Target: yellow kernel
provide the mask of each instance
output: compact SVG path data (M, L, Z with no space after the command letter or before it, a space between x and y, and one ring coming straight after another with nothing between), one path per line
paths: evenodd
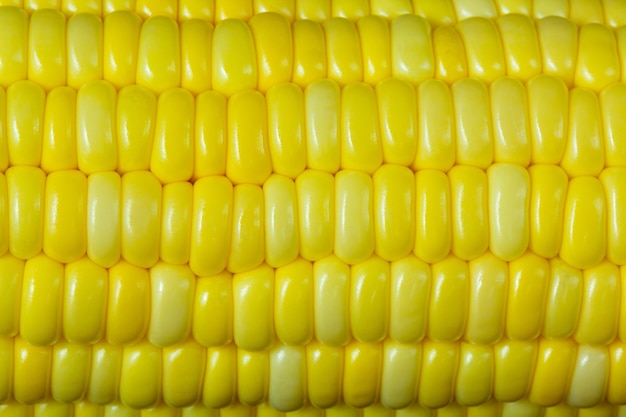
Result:
M471 17L457 23L456 27L459 32L464 43L467 56L468 68L468 76L479 78L487 82L491 82L505 74L506 70L506 65L500 36L494 23L489 19L482 17ZM480 16L475 14L472 16Z
M274 270L265 265L248 272L235 274L233 278L234 332L234 340L239 349L257 351L266 350L274 344L274 327L273 312L274 302L273 298L274 290Z
M119 397L123 404L133 408L147 408L155 405L159 399L161 394L162 350L146 341L143 341L135 345L125 348L123 352L119 381Z
M564 81L567 86L571 87L574 82L575 68L578 51L578 30L574 23L564 18L555 16L551 16L540 19L537 23L537 29L543 65L543 74L552 75Z
M181 73L179 30L178 25L170 19L163 16L149 17L141 27L138 45L136 81L138 85L144 86L157 93L161 93L166 90L180 85Z
M115 129L116 89L106 81L94 81L83 85L77 92L76 115L77 159L79 169L87 175L104 171L114 171L117 167L117 133Z
M253 0L215 0L215 21L218 22L228 19L236 19L246 21L253 15Z
M66 84L66 56L65 52L66 24L65 18L62 13L57 10L44 10L37 10L32 16L29 23L29 45L28 68L28 79L37 83L48 91L55 87L62 86Z
M63 403L69 403L80 400L86 392L88 386L91 361L91 349L89 345L80 344L76 344L64 341L60 341L53 346L52 356L51 377L51 392L53 400Z
M545 304L548 296L548 286L550 275L550 267L547 260L531 253L527 253L509 264L508 302L506 306L506 336L513 340L534 340L539 336L543 328Z
M618 265L622 265L626 264L626 240L623 238L626 225L621 214L620 208L626 204L626 181L623 179L626 174L626 168L619 167L612 167L604 170L599 177L605 193L607 214L607 259Z
M559 254L563 233L563 222L568 180L566 173L560 167L552 165L532 165L528 171L530 178L530 242L529 246L532 251L545 258L551 258Z
M610 29L601 24L591 23L581 27L579 35L579 50L576 64L575 83L577 86L590 88L595 91L599 91L620 79L620 65L616 41L614 35Z
M248 89L256 89L258 76L256 53L254 42L251 31L243 21L233 19L223 20L220 16L220 10L216 3L216 20L221 22L216 25L213 35L212 56L212 88L225 95L230 96L240 91ZM232 54L232 45L238 45L236 54Z
M487 182L487 176L483 170L470 166L456 165L447 173L450 184L450 191L452 234L452 243L451 250L455 255L464 260L472 260L483 254L487 250L489 243L488 191Z
M24 266L24 261L17 258L9 254L0 257L0 337L7 340L18 334L20 325L20 316Z
M307 260L316 261L328 255L332 252L334 244L335 212L335 184L333 176L325 172L306 170L296 180L296 194L298 201L298 227L300 234L300 255Z
M389 309L390 279L389 263L374 256L363 262L352 266L351 271L350 310L351 328L353 337L361 342L370 343L380 342L387 336L389 319L388 314Z
M0 10L0 27L4 28L0 33L0 84L5 88L16 81L27 79L28 61L28 34L29 30L28 15L25 10L17 7L2 7Z
M607 216L605 194L601 183L597 178L584 176L572 179L569 184L565 205L565 209L563 237L560 255L564 261L577 268L587 268L595 266L605 257L607 242Z
M445 258L450 253L451 243L450 200L450 188L448 178L443 172L434 170L419 170L415 176L415 224L416 228L415 237L414 254L420 259L429 263L437 262Z
M108 296L108 304L106 322L106 338L108 343L112 345L132 345L143 339L147 331L149 323L151 298L150 289L150 279L148 270L134 266L128 263L121 261L109 269Z
M398 79L392 78L381 82L376 85L380 130L384 162L388 164L394 164L408 166L413 162L416 154L418 129L417 114L417 106L415 89L408 83Z
M494 141L494 161L528 166L531 159L531 144L529 126L528 107L525 88L521 82L516 79L504 76L493 83L490 90Z
M338 86L334 81L325 79L313 83L305 88L305 113L307 153L307 168L325 171L333 174L338 171L341 162L340 115L340 100L341 92Z
M297 20L292 24L293 48L293 72L291 76L291 80L302 88L306 87L319 79L326 77L327 73L327 63L325 39L323 30L320 24L309 20ZM303 8L314 2L296 2L296 7ZM301 9L301 12L307 12Z
M357 27L361 43L363 62L363 81L368 84L375 85L379 82L390 77L392 73L391 64L391 35L388 21L382 17L375 15L370 15L362 18L357 21Z
M113 266L119 259L121 254L122 234L122 216L123 210L122 181L118 173L112 172L99 172L89 176L87 180L87 255L97 264L106 268Z
M541 59L539 43L536 30L532 20L528 17L528 11L524 15L504 13L497 20L497 25L502 38L503 48L507 66L507 75L515 77L524 81L527 81L541 72Z
M338 0L336 1L331 1L332 9L332 16L337 16L351 20L355 20L366 15L370 13L370 8L367 0Z
M102 342L92 346L92 365L87 398L90 401L102 405L111 403L119 398L119 390L120 376L119 372L122 366L123 352L121 347Z
M474 406L484 404L489 398L491 394L491 388L493 384L493 375L495 366L494 359L494 355L491 346L480 344L471 344L462 342L460 346L459 367L456 382L456 389L455 398L458 403L463 406Z
M108 282L107 271L86 258L67 264L65 268L65 278L63 302L63 336L70 343L80 345L92 344L101 340L104 335L108 292Z
M507 264L492 254L488 253L479 258L469 262L469 297L467 327L465 333L465 339L470 343L482 345L489 345L498 342L502 337L504 333L509 277Z
M192 270L196 275L205 276L215 275L223 270L227 264L230 250L231 236L233 232L233 185L227 178L219 176L203 178L195 182L193 193L193 203L190 256L189 263Z
M296 84L284 83L270 88L266 95L268 116L268 132L269 148L271 155L271 163L273 172L294 179L304 171L307 162L306 149L304 97L302 90Z
M178 265L188 263L190 255L192 220L193 192L193 185L188 182L170 183L163 187L162 202L162 215L160 257L164 262Z
M414 257L410 256L391 263L390 268L390 301L389 324L389 337L400 343L414 343L422 340L425 336L428 319L429 295L431 291L431 271L429 265Z
M306 345L312 340L314 330L313 303L313 270L312 263L302 260L298 260L276 270L275 283L275 299L274 318L277 338L286 345Z
M271 160L268 140L267 117L267 109L265 98L257 91L246 91L235 95L229 100L227 113L228 121L228 143L226 169L227 176L235 184L245 183L262 185L272 172Z
M156 113L154 140L151 154L150 171L164 184L190 180L193 174L194 164L194 143L195 107L194 98L188 90L176 88L165 92L159 96Z
M211 89L211 82L212 60L211 49L213 32L213 28L211 24L202 20L192 20L183 22L180 26L181 50L181 87L186 89L195 94ZM180 6L182 6L182 0Z
M0 256L5 254L8 251L10 243L9 240L9 217L10 203L8 200L8 194L6 177L2 174L0 174Z
M230 231L230 250L228 256L227 269L231 272L235 273L248 271L260 265L265 257L265 232L264 195L260 186L244 184L234 187L232 209L232 227ZM218 243L224 246L224 241Z
M535 363L536 363L538 345L536 341L526 342L515 341L507 339L505 339L493 346L495 367L493 391L494 399L498 401L517 401L525 397L531 385Z
M456 15L454 3L454 0L422 0L418 1L413 1L414 14L424 17L428 17L434 24L443 26L457 22L456 21Z
M188 339L182 343L163 349L163 372L162 376L163 386L163 401L170 407L185 407L196 403L200 398L204 372L203 366L206 354L206 350L192 339Z
M417 84L431 78L435 75L435 66L430 26L424 18L413 15L403 15L392 20L391 25L391 39L392 75L396 77L407 80L414 84Z
M54 172L48 175L46 181L43 238L43 249L46 254L53 259L63 263L69 263L77 260L85 254L87 246L87 216L86 212L87 206L87 180L83 172L72 170Z
M269 12L256 15L249 20L249 26L255 41L257 65L258 71L258 90L264 93L272 86L281 83L291 81L293 62L293 50L291 26L288 21L283 15L277 13Z
M374 344L354 342L345 347L344 371L343 392L343 399L348 406L361 408L371 405L378 397L380 383L382 359L383 354L382 349L382 344L378 343Z
M67 47L67 85L73 88L77 89L88 82L103 79L103 24L101 18L93 14L87 13L80 13L74 15L68 19L66 30Z
M616 336L618 328L621 282L619 268L615 265L606 261L593 268L587 269L583 272L583 294L578 326L574 338L579 344L602 345L612 342Z
M135 85L131 85L123 88L119 91L116 105L117 109L115 121L117 136L117 146L118 164L117 169L120 174L138 170L149 170L154 136L157 101L155 95L147 88Z
M137 56L137 49L139 44L139 40L142 21L137 15L131 12L119 10L108 15L104 18L103 59L103 72L104 78L112 83L116 88L120 88L124 86L135 84L136 80Z
M605 397L606 387L609 374L609 352L607 348L602 346L596 346L582 345L578 347L576 359L572 373L571 382L567 399L568 404L573 407L579 408L583 408L595 406L601 403Z
M383 162L382 148L380 130L378 123L376 98L374 90L370 85L363 83L353 83L343 88L341 100L341 167L345 170L358 170L363 171L371 175Z
M626 124L623 118L619 117L621 106L626 94L626 85L621 83L617 83L601 91L599 96L600 102L604 136L605 158L605 166L626 166L626 143L624 143L624 138L626 134Z
M25 340L20 337L15 337L14 354L15 361L13 371L13 395L16 400L23 404L32 405L43 401L49 393L49 382L51 374L52 356L52 348L48 346L37 346L30 344Z
M569 340L547 339L540 339L535 371L529 393L529 400L533 403L546 407L556 405L564 399L569 385L570 373L574 364L576 352L576 346L573 341Z
M428 340L423 343L423 351L420 381L429 381L429 383L421 383L419 387L417 396L419 403L422 407L435 408L440 408L449 404L453 397L455 390L455 383L460 353L460 343L441 343Z
M456 163L461 164L475 166L482 169L488 168L493 163L493 143L489 103L489 95L485 84L480 80L473 78L468 78L456 82L452 87L452 94L456 123Z
M9 165L24 165L39 166L41 162L45 100L45 95L43 89L32 81L19 81L11 85L6 91L6 108L7 138L9 161Z
M76 110L76 91L66 86L62 86L54 89L48 93L46 100L46 104L44 116L43 137L41 156L41 168L48 173L52 171L78 169L76 138L76 122L75 118Z
M151 172L141 171L126 173L121 180L121 253L125 260L140 267L150 267L156 263L159 257L160 239L162 188L156 177Z
M237 349L237 398L241 404L250 407L261 405L267 400L269 376L270 367L269 352L252 352L241 349Z
M333 12L333 16L342 16L344 17L334 17L324 21L322 25L325 32L327 53L328 78L336 81L339 85L344 86L354 82L362 81L363 77L363 63L359 37L355 25L341 14Z
M622 383L623 379L626 375L626 345L622 340L609 345L609 356L610 366L609 377L606 383L606 400L613 404L622 403L625 398L626 400L626 386Z
M373 176L374 199L375 250L377 255L386 260L390 261L403 258L411 252L415 239L415 181L413 173L407 168L389 164L380 167Z
M411 344L407 345L392 341L386 340L383 346L383 357L380 394L380 403L385 407L395 409L406 408L414 402L419 380L420 370L422 363L422 345L418 344Z
M307 357L307 381L309 401L316 407L332 407L336 405L340 398L342 388L343 358L343 349L329 346L314 341L306 345Z
M602 130L601 112L597 95L587 89L577 88L570 91L570 108L567 144L561 165L571 178L583 175L597 176L604 166L604 140Z
M333 256L315 262L313 275L314 297L315 334L317 340L324 345L333 346L343 346L351 339L349 302L350 298L350 267Z
M583 293L583 275L581 271L574 268L558 258L554 258L550 262L551 275L548 290L548 296L545 313L545 322L543 332L543 336L549 338L567 338L571 336L576 329L581 308Z
M220 408L229 406L233 403L237 392L237 385L236 381L237 373L237 356L238 350L236 346L231 344L221 347L211 348L207 350L206 357L206 370L203 383L202 402L204 406L212 408Z
M223 346L232 341L233 335L233 305L232 282L232 275L226 271L220 274L208 277L197 278L195 286L195 296L192 327L193 337L201 344L206 347Z
M449 87L439 80L427 80L418 87L418 134L416 158L413 164L413 169L435 169L446 171L454 166L456 149L454 131L454 125L455 117L453 113L453 107Z
M375 237L373 203L373 186L371 177L361 171L343 170L338 173L335 178L335 236L334 251L337 257L348 264L354 264L364 261L373 253Z
M27 342L33 345L51 345L57 342L61 334L64 278L64 266L43 255L39 255L29 259L25 264L21 302L20 325L20 336Z
M525 252L529 243L529 231L530 180L527 170L517 165L499 163L490 166L487 172L489 203L490 250L498 257L506 261L514 260Z
M265 257L267 264L275 268L286 265L294 260L298 255L300 244L299 240L296 189L293 180L283 176L274 174L263 184L265 223Z
M221 94L215 91L207 91L196 97L196 127L194 133L195 140L194 149L195 158L193 179L196 180L207 176L216 175L226 175L227 145L227 118L226 113L227 105L225 97Z
M43 243L44 202L45 194L45 174L39 168L22 166L12 166L6 172L6 182L7 186L9 250L15 256L22 259L30 259L41 251Z
M467 263L453 256L449 256L445 259L432 265L432 280L428 316L428 337L434 341L451 342L458 340L465 332L469 307L470 285L470 276Z
M531 163L536 164L559 164L564 154L568 135L567 128L569 108L569 93L566 85L561 79L547 75L540 75L527 82L531 144Z
M270 355L270 369L269 390L268 395L269 399L269 403L275 410L284 412L297 410L303 407L306 399L306 356L304 347L288 346L283 346L279 345L272 349Z
M453 27L445 26L439 26L432 32L435 64L435 72L436 78L445 82L451 84L460 79L468 76L468 72L465 49L459 33Z
M0 399L5 404L9 401L13 387L13 373L14 339L3 337L0 341L0 369L3 375L0 379ZM11 408L5 405L2 413L6 413L6 410ZM8 415L18 417L18 413L11 414L9 411ZM14 410L17 407L13 406Z
M174 345L187 339L191 329L191 321L193 309L193 301L195 281L195 277L187 265L171 265L161 262L150 269L151 301L150 323L148 329L147 338L151 344L161 347L166 347Z

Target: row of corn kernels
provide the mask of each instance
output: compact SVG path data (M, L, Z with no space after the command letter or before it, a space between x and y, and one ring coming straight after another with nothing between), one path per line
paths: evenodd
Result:
M430 408L442 408L454 401L463 406L481 406L491 399L510 402L525 399L538 406L554 406L564 401L571 406L583 408L595 406L605 401L617 405L626 404L626 345L620 341L607 346L579 345L570 340L541 339L530 343L505 340L493 346L476 345L469 343L444 343L428 340L415 344L402 344L388 340L375 344L354 342L342 347L330 347L314 342L302 347L278 345L265 352L251 352L229 345L206 349L192 340L167 348L160 348L144 341L132 346L123 347L100 343L93 345L72 344L62 341L50 346L33 346L18 338L0 339L0 400L6 402L13 398L22 404L36 404L51 399L69 404L86 399L95 404L104 405L119 401L133 408L148 408L162 402L174 407L186 407L200 402L211 409L227 407L237 401L250 407L268 402L279 411L296 411L307 403L320 408L334 407L342 401L352 407L362 408L379 403L387 408L400 409L415 404Z
M577 24L596 23L604 23L615 28L626 23L626 6L619 0L588 1L572 0L551 1L537 0L338 0L166 0L159 1L141 0L1 0L0 5L20 7L30 12L41 9L57 9L68 15L84 12L107 15L116 11L125 10L134 11L143 17L156 16L164 16L181 21L192 19L201 19L216 23L229 18L247 20L253 16L265 12L273 12L281 14L291 21L304 19L322 21L336 16L354 20L370 15L392 17L413 13L425 18L433 25L446 25L472 17L494 18L500 15L517 13L538 19L550 16L557 16L565 18Z
M612 405L604 403L594 407L579 409L563 403L552 407L542 407L534 405L525 400L515 402L501 402L491 401L483 405L474 407L464 407L454 403L438 409L430 409L415 405L399 410L394 410L375 405L359 409L342 404L326 409L321 409L308 405L299 410L284 413L274 409L268 404L252 407L236 404L220 409L212 409L200 404L182 408L166 406L162 404L152 408L136 409L118 403L102 406L84 401L71 404L48 401L33 405L26 405L14 402L0 406L0 416L5 417L625 417L626 407Z
M614 30L599 24L584 25L580 30L570 21L557 17L544 18L536 23L522 15L506 15L495 20L476 18L465 20L452 27L440 27L432 31L426 19L413 15L405 15L389 21L382 17L368 16L354 22L337 17L320 23L304 20L292 24L280 14L266 13L255 16L248 23L238 20L227 20L214 26L198 19L179 24L165 17L150 18L144 22L132 12L117 12L102 19L94 14L78 14L67 19L59 10L36 11L30 18L24 10L11 7L0 7L0 21L4 30L0 34L0 85L6 87L16 81L28 79L41 84L46 90L67 85L76 89L87 82L104 79L119 87L137 83L159 93L174 87L182 87L195 94L212 89L229 96L239 91L258 88L262 92L282 82L293 82L303 87L318 79L328 77L343 85L359 81L374 84L391 76L399 77L416 84L435 77L450 83L471 76L489 83L507 74L525 81L540 73L558 76L569 86L585 87L599 91L615 82L626 80L625 61L626 31L624 27Z
M0 176L0 255L7 252L26 260L43 251L57 262L73 262L86 254L97 264L108 269L121 258L140 267L152 267L159 259L175 265L189 264L196 275L207 276L227 270L235 273L248 271L265 262L272 267L283 267L300 256L314 262L333 253L342 261L352 265L362 262L374 254L390 262L413 254L426 263L439 262L451 253L466 261L476 259L488 250L507 262L517 259L529 250L544 258L561 256L568 264L581 269L596 266L606 258L616 265L626 265L626 218L622 215L626 202L626 168L607 168L597 177L582 176L569 180L561 167L538 164L527 169L512 164L493 164L486 172L475 167L455 166L448 174L435 170L413 171L396 165L384 165L371 176L359 171L343 170L334 175L307 169L295 179L273 174L262 186L247 184L234 185L224 176L209 176L192 183L180 181L163 186L151 171L132 171L121 176L115 172L100 172L87 176L78 170L56 171L46 176L40 168L24 166L12 167Z
M476 79L463 79L449 87L441 81L429 80L415 88L401 79L387 79L375 87L362 83L353 83L341 88L333 81L326 79L311 84L304 91L295 84L283 84L271 88L265 96L256 91L243 91L228 99L214 91L204 92L196 98L183 89L170 89L158 97L141 86L128 86L117 92L109 83L102 81L88 83L77 91L67 87L56 88L47 94L32 81L19 81L0 94L0 169L18 165L40 166L47 172L77 168L86 174L103 171L125 172L148 169L163 183L193 180L211 175L226 175L235 184L247 183L261 185L274 172L294 179L307 168L334 173L341 169L359 170L371 174L384 163L406 166L413 170L432 169L447 171L455 165L467 165L485 169L498 162L527 166L531 164L559 164L569 177L597 176L604 167L626 167L626 122L621 115L626 96L626 84L616 83L598 95L583 88L568 90L562 81L552 76L538 76L525 86L514 78L502 77L489 87Z
M558 258L549 261L529 253L518 260L507 264L488 253L470 263L451 256L431 266L411 257L389 263L375 257L351 267L332 256L313 263L301 260L275 270L265 265L244 273L196 277L188 267L160 263L148 270L122 262L107 270L86 259L63 265L41 255L24 262L9 255L0 258L0 301L0 338L18 335L32 345L53 345L63 338L73 343L90 344L105 340L114 345L130 345L145 338L156 346L171 347L191 337L204 347L223 346L233 342L240 348L251 351L265 351L278 343L302 347L314 339L328 346L342 346L353 340L374 344L386 338L402 343L417 343L426 338L442 342L464 341L481 345L491 345L506 337L513 340L532 341L541 336L561 340L571 338L580 344L605 345L618 339L626 342L626 299L621 292L626 276L624 270L608 262L584 271L570 267Z

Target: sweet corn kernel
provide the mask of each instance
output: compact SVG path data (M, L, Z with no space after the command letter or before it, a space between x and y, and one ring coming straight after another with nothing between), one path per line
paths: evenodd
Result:
M532 403L542 406L552 406L557 404L565 398L570 381L570 373L574 366L576 354L576 346L572 340L560 340L540 339L532 386L529 393L529 398Z
M383 357L381 381L380 396L380 403L387 408L396 409L404 408L410 405L414 402L419 380L420 370L422 363L422 346L385 341L383 347Z
M430 289L432 280L430 266L414 257L408 257L401 260L392 262L390 266L390 301L389 324L389 336L396 341L404 344L417 342L422 340L426 333Z
M141 27L141 19L136 14L123 11L115 11L104 18L103 53L103 72L104 78L108 80L117 88L130 85L136 83L136 70L138 61L137 50L139 42Z
M228 96L245 89L256 89L258 80L258 71L255 46L250 28L243 22L233 19L224 20L216 25L213 35L212 54L212 85L214 89ZM232 54L232 45L237 45L237 54ZM216 4L216 16L220 13Z
M280 346L273 348L270 354L270 374L268 396L269 403L276 411L294 411L300 409L304 405L306 396L306 355L304 347Z
M162 202L162 213L160 257L164 262L177 265L189 263L191 242L192 224L193 192L193 185L188 182L178 182L169 184L163 187Z
M507 402L520 400L526 396L531 385L537 357L538 347L537 342L525 342L509 340L506 339L493 346L493 353L495 368L494 374L493 397L499 401L507 401Z
M249 352L238 348L237 353L237 397L240 403L247 406L257 406L263 403L267 400L268 392L270 363L269 352Z
M248 351L256 351L265 350L271 347L274 341L274 316L273 312L275 280L273 270L265 265L248 272L235 274L233 278L234 340L237 346Z
M300 234L300 255L307 260L316 261L327 256L332 252L334 244L335 212L335 184L334 177L328 173L311 170L306 170L296 180L296 196L298 200L298 227Z
M343 379L343 397L345 404L351 407L360 408L368 406L374 403L379 396L380 382L381 377L380 372L380 365L383 359L383 351L381 343L374 344L354 342L345 346L345 353Z
M292 78L293 82L304 88L311 84L315 81L326 76L327 72L327 62L325 41L323 29L320 24L309 20L297 20L292 24L293 42L293 69ZM298 6L305 7L313 2L302 3L298 1Z
M0 24L4 29L0 35L0 84L5 88L15 81L23 80L27 78L28 58L28 16L27 11L17 7L2 7L0 10Z
M162 184L187 181L192 177L194 165L194 116L195 105L193 96L185 89L173 89L165 92L159 96L156 115L154 137L151 153L150 170Z
M274 315L275 329L277 338L286 345L307 345L312 339L314 330L313 301L313 265L303 260L298 260L290 264L277 269L275 274Z
M98 16L87 13L78 13L68 19L66 28L67 74L66 81L68 86L77 89L88 82L103 79L103 25L102 21Z
M340 13L333 13L336 17L325 20L322 24L325 33L326 41L327 55L328 77L337 81L341 86L362 80L363 74L363 63L360 45L360 40L355 25L350 21L346 19L344 14ZM333 7L338 3L333 2Z
M151 304L150 319L147 335L148 341L155 346L168 347L184 341L190 335L193 304L195 277L187 265L171 265L161 262L152 267L150 271Z
M262 189L256 185L242 184L234 187L233 193L232 226L230 233L230 247L227 267L229 271L235 273L248 271L260 265L265 257L265 230L264 197ZM224 241L215 244L223 245Z
M212 86L211 83L212 58L211 49L213 33L213 26L209 23L199 20L190 20L183 22L180 26L181 77L180 86L194 94L199 94L204 91L210 90Z
M89 176L87 180L87 255L100 266L111 267L120 259L122 240L122 215L126 209L122 192L123 182L118 173L110 172L99 172Z
M393 76L408 80L414 84L418 84L423 81L433 78L435 72L435 68L431 37L430 34L430 27L426 20L420 17L412 15L403 15L392 20L391 27L391 68Z
M468 66L468 76L475 77L491 82L497 78L505 75L506 67L501 39L496 26L492 21L485 18L476 17L472 17L461 21L457 24L457 28L465 44Z
M197 402L201 394L202 381L204 376L204 366L206 351L196 342L189 338L186 342L163 349L163 372L162 376L163 386L162 396L165 403L172 407L188 406Z
M353 337L361 342L374 343L382 341L387 335L388 330L389 292L389 264L378 257L372 257L365 262L352 266L351 270L350 309L351 329Z
M451 244L450 199L450 188L448 178L444 173L434 170L420 170L415 176L415 222L416 226L414 252L417 257L426 262L431 263L438 262L447 256L450 250Z
M489 345L461 343L459 359L459 367L456 382L456 387L455 398L461 406L473 406L485 403L489 398L491 394L493 382L493 373L495 367L492 348Z
M457 340L464 334L466 325L470 290L470 277L467 263L453 256L449 256L442 261L432 265L432 282L428 318L428 337L436 341L448 342Z
M59 48L60 45L65 46L66 33L66 23L65 18L61 12L54 10L42 10L34 12L29 22L28 73L28 79L34 81L48 91L56 87L66 85L66 55L64 47Z
M350 292L350 267L332 256L319 261L314 264L314 301L315 335L317 340L325 345L334 346L343 346L351 339L350 326L350 312L349 308Z
M107 271L86 258L67 264L65 268L65 277L63 301L63 336L69 343L79 345L92 344L102 340L105 330L105 326L108 292L108 282Z
M43 137L41 155L41 168L48 173L60 170L72 170L78 168L76 137L76 93L73 89L63 86L54 89L48 93L46 100L46 104L44 116Z
M207 349L206 358L206 372L204 378L204 383L202 397L202 402L206 407L215 408L222 408L232 404L236 395L237 385L236 380L237 350L233 344L219 347Z
M270 12L259 14L251 18L249 22L250 29L254 38L258 72L258 80L257 89L264 93L271 87L278 84L291 81L293 61L293 42L290 24L285 17L276 13Z
M327 408L330 410L336 406L341 397L344 356L343 348L333 347L314 341L306 346L307 354L307 383L309 400L313 406L321 408Z
M6 177L8 208L8 223L9 251L16 257L27 260L35 256L41 251L43 243L44 198L45 188L45 175L39 168L23 166L10 167L6 172Z
M170 88L176 87L180 84L181 74L179 28L176 23L166 17L156 16L147 19L141 28L138 45L136 82L140 85L147 87L156 92L160 93Z
M12 337L18 334L20 325L20 316L22 287L23 283L24 261L17 258L9 254L0 257L0 338L10 341Z
M147 408L156 404L161 394L162 362L162 350L146 341L142 342L124 349L122 357L120 374L119 379L119 397L122 402L127 405L134 408Z
M416 94L415 90L409 83L392 77L377 84L376 89L379 114L379 121L384 163L410 166L414 160L417 149L417 143L418 127Z
M43 401L46 397L48 392L51 369L52 353L52 348L48 346L39 346L31 345L20 337L15 337L14 342L13 396L19 403L30 405L35 404Z
M560 17L550 16L542 19L537 22L537 30L542 53L543 69L543 73L556 76L565 82L568 87L573 85L575 76L575 69L578 47L578 35L576 26L570 21Z
M293 261L298 255L300 245L299 240L296 188L294 182L289 178L279 175L272 175L265 183L263 187L264 198L265 228L265 258L267 263L274 268L284 266Z
M33 82L29 81L18 81L10 86L6 92L6 108L7 138L9 162L10 166L27 165L36 167L40 165L42 150L43 126L45 99L45 95L42 88Z
M91 350L90 345L69 343L64 341L60 341L53 346L52 355L52 362L50 370L51 374L51 393L54 400L64 403L70 403L81 399L87 391L87 385L89 381L89 374L91 362Z
M387 20L379 16L365 16L357 21L357 27L361 43L363 62L363 81L368 84L375 85L391 76L392 70L392 62L391 60L392 50L390 38L391 34Z
M497 20L497 24L498 30L502 38L502 44L505 57L508 75L527 81L541 72L541 60L539 42L536 30L532 20L528 16L528 10L525 10L526 13L518 14L509 12L503 13Z

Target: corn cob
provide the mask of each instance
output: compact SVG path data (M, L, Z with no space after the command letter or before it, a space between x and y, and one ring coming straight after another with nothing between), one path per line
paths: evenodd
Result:
M370 15L392 17L408 14L414 14L425 18L435 25L447 25L472 17L492 18L509 14L521 14L537 19L550 16L564 17L577 24L596 23L604 23L615 28L626 23L626 7L618 0L565 0L553 1L531 0L372 0L255 0L212 0L208 1L190 0L140 0L136 1L122 0L89 1L85 0L3 0L0 5L19 7L31 12L42 9L57 9L68 15L79 13L91 13L101 16L106 16L116 11L133 11L142 17L157 16L164 16L181 21L193 19L200 19L215 23L228 19L247 20L256 15L265 12L273 12L281 14L291 21L304 19L316 21L324 21L336 16L354 20Z
M362 17L355 22L342 18L333 18L320 23L304 20L292 24L283 16L273 13L260 13L247 23L230 19L213 26L208 22L192 20L179 23L162 16L142 20L131 12L115 12L103 20L92 14L77 14L66 20L61 12L52 10L35 11L30 18L24 10L11 7L0 7L0 20L7 29L4 35L0 34L0 85L6 87L14 82L29 79L40 84L46 90L65 85L77 88L90 81L105 79L118 88L136 83L158 93L174 87L181 87L195 94L211 89L229 96L244 89L258 89L265 93L271 86L284 82L293 82L303 87L325 76L343 85L359 81L373 84L392 76L418 84L435 76L448 83L470 76L490 82L507 74L525 81L540 73L558 76L570 87L586 87L598 91L617 81L624 81L626 32L595 23L584 25L579 31L574 23L559 17L548 17L535 22L522 15L505 15L493 20L477 17L464 20L454 25L432 29L425 19L414 15L405 15L389 20L373 16ZM239 52L235 57L229 53L233 48Z
M233 412L271 414L299 409L308 402L328 413L353 414L378 402L391 409L420 404L399 413L455 415L617 415L624 411L602 403L624 404L621 299L621 123L617 117L623 87L620 82L621 33L601 26L604 6L609 27L618 2L572 2L569 21L555 17L564 11L531 4L442 2L437 14L431 3L333 2L331 19L293 22L295 3L264 14L277 4L210 4L201 12L216 17L177 23L162 16L143 21L128 11L136 5L19 4L29 11L52 6L68 14L82 10L107 15L103 24L96 15L78 14L68 19L54 10L35 11L30 18L17 8L1 8L0 19L10 28L6 51L0 51L0 81L6 88L6 150L3 185L5 220L3 289L2 400L38 405L29 409L11 404L0 411L8 413L134 413L114 402L137 408L167 405L141 413L172 414L199 401L211 408L188 408L191 414ZM177 5L136 3L141 17L164 14L176 20ZM332 100L330 120L325 102L309 104L310 85L323 85ZM434 13L430 24L456 24L431 30L427 18L406 15L421 8ZM502 15L513 8L540 20L536 27L529 17ZM49 402L92 401L81 409ZM193 261L194 230L204 239L194 244L204 252ZM548 96L560 109L556 117L546 112ZM195 191L215 179L203 200ZM377 407L362 412L388 415L394 411ZM456 19L446 20L444 10L454 4ZM134 89L125 102L115 89ZM198 121L198 115L217 109L211 119ZM225 222L210 215L227 210ZM221 201L210 207L217 186ZM475 188L482 194L477 203L470 198ZM232 39L241 55L232 59ZM280 116L295 109L295 121ZM133 105L139 112L118 116ZM236 401L258 409L237 408ZM196 206L209 207L198 216Z

